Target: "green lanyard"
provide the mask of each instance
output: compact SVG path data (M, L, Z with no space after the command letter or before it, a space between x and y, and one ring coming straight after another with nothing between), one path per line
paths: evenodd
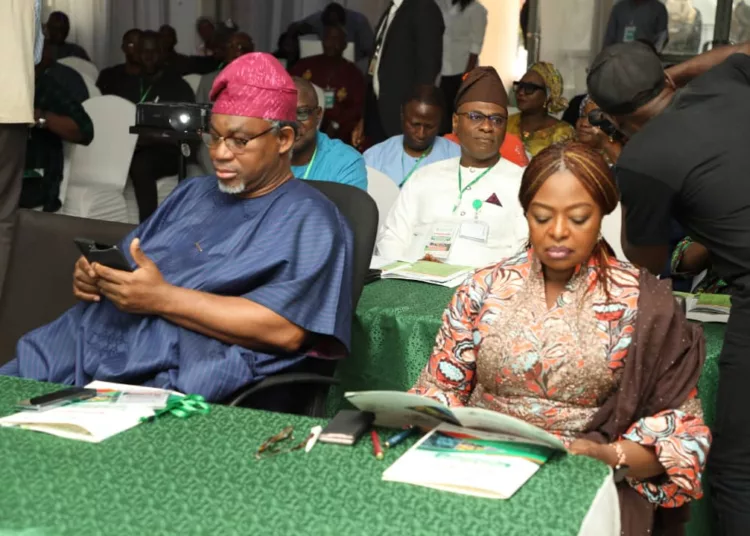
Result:
M141 98L140 96L139 104L144 102L151 90L153 86L153 84L149 86L145 92L144 94L143 82L142 78L140 81L140 92Z
M304 180L308 179L311 170L315 161L315 160L317 153L317 145L311 159L302 178Z
M459 195L457 203L453 206L453 213L457 210L462 201L462 198L465 191L475 184L494 168L494 165L488 168L472 181L465 187L463 187L462 182L462 171L459 163L458 179Z
M431 148L426 151L419 157L414 165L399 186L401 188L403 187L413 174L419 166L422 160L431 152ZM402 151L402 172L403 174L405 164L404 161L404 151Z

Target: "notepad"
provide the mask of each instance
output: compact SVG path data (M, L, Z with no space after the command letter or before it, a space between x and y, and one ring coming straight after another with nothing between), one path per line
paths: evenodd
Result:
M142 418L152 417L156 410L164 408L170 395L181 395L176 392L153 388L98 381L94 381L85 387L95 389L99 392L96 397L64 406L55 407L45 411L23 411L0 419L0 426L17 428L46 433L60 437L88 442L97 443L138 425Z
M387 469L382 480L402 482L485 498L508 499L555 453L566 453L563 442L545 430L519 419L499 412L473 407L449 407L433 399L410 393L390 391L347 392L344 397L356 408L376 415L374 425L398 429L411 426L433 430Z
M675 295L685 300L686 319L707 323L727 323L729 318L731 306L731 299L730 295L716 294L704 294L706 293L695 294L675 292Z
M382 267L381 279L393 279L412 280L449 287L456 287L464 281L473 268L465 266L459 266L422 260L414 262L398 262Z

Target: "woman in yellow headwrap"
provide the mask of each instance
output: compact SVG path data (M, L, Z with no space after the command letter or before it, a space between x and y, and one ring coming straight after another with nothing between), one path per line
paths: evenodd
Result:
M559 120L550 115L562 111L567 108L567 100L562 96L563 82L561 74L551 63L543 62L537 62L531 66L521 80L513 83L518 108L520 113L509 116L507 132L520 136L527 152L532 157L550 145L575 138L575 129L569 124Z

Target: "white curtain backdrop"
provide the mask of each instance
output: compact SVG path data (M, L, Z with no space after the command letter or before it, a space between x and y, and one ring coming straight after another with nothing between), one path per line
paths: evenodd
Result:
M69 40L83 47L88 53L93 61L100 69L124 61L120 49L122 35L130 28L156 29L162 24L168 21L169 7L169 0L45 0L43 4L43 21L51 11L63 11L68 15L71 25Z
M595 56L600 51L613 0L539 0L539 16L541 33L539 60L553 63L562 74L564 81L564 93L567 98L586 92L586 70Z
M324 8L331 0L43 0L43 21L54 10L66 12L71 22L70 41L83 46L100 69L124 61L120 49L122 34L131 28L156 29L162 24L168 23L175 27L178 33L178 51L189 54L193 53L196 37L194 33L194 23L198 16L207 15L222 20L231 17L239 27L253 37L257 50L271 52L275 49L279 35L293 22ZM344 7L361 12L368 17L374 27L391 0L338 0Z
M302 19L315 12L324 9L331 0L218 0L217 5L217 15L222 19L230 17L237 23L240 28L252 36L257 50L271 52L275 50L278 38L292 22ZM345 8L360 12L367 16L374 28L385 9L390 4L390 0L337 0Z

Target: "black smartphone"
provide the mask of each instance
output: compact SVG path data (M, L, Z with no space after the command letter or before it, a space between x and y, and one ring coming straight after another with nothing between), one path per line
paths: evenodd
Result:
M76 401L83 400L94 397L97 393L96 389L85 388L81 387L74 387L21 401L16 405L20 408L26 410L41 410L48 409Z
M364 281L365 285L375 282L381 279L382 270L376 269L369 269Z
M101 244L89 239L81 238L75 238L74 241L84 257L91 263L95 262L113 269L131 272L133 271L127 259L121 250L115 245L109 245Z

